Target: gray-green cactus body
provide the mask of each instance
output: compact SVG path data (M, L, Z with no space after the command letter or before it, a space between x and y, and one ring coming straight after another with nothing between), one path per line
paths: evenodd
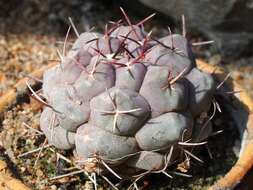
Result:
M187 130L191 131L192 125L192 118L186 116L182 114L173 112L170 112L149 120L136 134L135 138L136 137L138 144L142 150L156 150L163 149L167 148L171 146L182 139L182 135L185 130Z
M131 137L124 137L116 135L113 134L97 127L87 124L85 124L78 128L75 140L77 154L85 158L91 158L95 156L96 155L98 155L107 160L111 160L120 158L125 156L126 155L136 153L138 150L138 146L136 141L135 138ZM97 139L96 141L93 139Z
M47 138L50 144L52 144L56 147L60 149L69 149L73 148L75 143L74 144L75 138L75 133L69 131L65 129L60 126L55 114L51 108L45 108L41 116L40 121L40 125L41 129Z
M105 34L86 32L80 35L69 52L62 59L61 63L45 72L43 80L43 93L51 108L44 108L40 122L41 128L51 144L61 149L75 149L76 155L84 159L98 157L113 166L113 160L123 166L134 168L138 170L159 170L168 165L166 159L171 148L177 149L171 156L174 162L180 155L179 141L202 140L207 138L211 131L211 127L201 128L196 122L202 112L207 112L211 104L215 89L215 83L211 75L202 72L196 68L195 60L186 38L178 34L169 35L156 40L143 30L142 26L135 25L131 26L118 25Z
M140 129L144 122L150 115L150 108L147 102L144 98L134 91L126 89L122 89L115 87L107 91L92 99L90 103L91 109L90 121L93 125L101 128L114 134L127 136L134 135L136 131Z
M177 83L170 85L168 80L169 72L168 68L163 66L149 66L148 70L144 79L144 81L140 90L140 94L148 101L151 107L152 111L152 117L155 117L167 112L184 110L187 108L188 100L188 88L187 84L182 81L178 81Z

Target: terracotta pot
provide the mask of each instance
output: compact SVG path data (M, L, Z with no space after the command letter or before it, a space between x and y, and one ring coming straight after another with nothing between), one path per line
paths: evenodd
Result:
M241 91L237 96L241 109L246 113L247 117L247 121L239 120L243 118L239 118L237 122L241 131L243 128L244 134L241 149L240 155L236 163L225 176L216 182L209 190L216 190L233 189L237 184L241 182L246 175L250 170L253 165L253 101L243 88L239 85L233 80L231 79L225 82L233 91ZM16 103L17 97L28 92L25 81L28 79L24 78L17 83L14 87L6 92L0 99L0 113L2 113L7 109L12 107ZM14 179L9 171L6 163L0 160L0 190L4 189L15 190L27 190L31 189L24 185L20 180ZM197 64L198 68L208 73L212 73L216 77L218 81L223 81L227 74L219 67L214 67L200 60L197 60ZM41 78L45 70L57 63L53 63L34 72L32 76L39 78Z

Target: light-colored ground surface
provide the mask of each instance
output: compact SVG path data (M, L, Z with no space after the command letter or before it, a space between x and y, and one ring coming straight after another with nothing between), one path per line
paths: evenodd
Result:
M45 64L49 64L48 60L57 59L56 50L57 46L60 50L62 46L56 42L63 39L67 26L67 17L73 14L72 9L64 8L68 5L60 4L55 4L57 8L50 11L46 3L39 4L38 1L30 0L25 3L21 4L19 9L11 11L8 17L0 17L1 24L0 25L0 96L19 79ZM200 56L204 57L211 64L223 65L232 76L249 91L253 97L253 59L248 58L244 58L224 64L219 55L212 55L206 48L195 48L195 52ZM6 113L5 117L6 119L3 125L5 129L10 129L6 137L10 138L9 146L16 140L12 141L15 136L14 134L19 134L17 138L22 135L26 135L24 128L20 129L22 122L25 122L38 129L38 122L39 114L37 114L38 110L31 110L28 104L21 108L19 107L11 112ZM98 15L97 19L90 20L92 13L80 18L76 17L77 25L81 31L93 25L93 23L98 24L100 29L104 22ZM26 178L32 183L36 184L40 181L43 187L45 177L40 167L35 174L33 168L24 166L23 171L35 175L31 178ZM164 24L160 22L158 26L154 25L154 32L156 35L160 31L167 32L164 29L167 25L162 29L160 25ZM86 3L83 7L84 11L88 12L94 9L94 5ZM108 15L105 17L110 18L110 11L104 12L102 7L98 13ZM33 148L34 139L26 143ZM202 37L191 39L194 41L202 40ZM51 157L46 158L52 162L56 161ZM56 188L55 184L50 184L50 188ZM25 162L16 161L21 165ZM87 24L87 27L84 27L84 20ZM26 23L25 18L30 18ZM27 164L32 160L27 159ZM50 170L51 164L46 170ZM71 8L77 5L70 5ZM14 154L12 151L7 154ZM62 183L67 183L63 179ZM33 120L29 120L32 116ZM15 144L16 147L20 146ZM20 150L25 151L25 149ZM43 159L41 163L43 164Z

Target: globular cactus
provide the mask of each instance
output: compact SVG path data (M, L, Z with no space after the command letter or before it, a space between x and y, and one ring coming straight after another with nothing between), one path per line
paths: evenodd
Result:
M215 88L215 82L211 75L202 72L196 67L195 60L191 47L184 35L174 34L158 39L153 37L143 29L143 24L147 19L133 26L123 10L128 26L120 22L111 23L111 29L106 28L105 35L93 32L86 32L79 35L68 54L62 53L60 64L46 71L43 80L43 92L50 106L45 108L41 116L41 128L51 144L61 149L74 149L78 158L87 161L84 165L88 165L90 160L101 160L113 168L131 167L136 171L144 170L151 171L158 171L169 165L180 157L180 142L188 142L197 143L208 137L212 130L211 125L205 126L197 121L203 112L208 112L211 104Z

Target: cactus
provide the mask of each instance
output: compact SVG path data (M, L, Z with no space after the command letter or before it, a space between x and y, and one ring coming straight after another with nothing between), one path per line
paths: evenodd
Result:
M183 158L179 151L184 151L191 157L198 159L184 146L197 144L212 132L212 126L197 122L202 114L209 111L215 89L215 82L212 76L202 72L196 67L194 55L191 50L191 45L184 35L170 33L161 39L154 38L151 34L144 31L143 25L151 16L136 24L131 23L126 13L122 10L128 25L124 25L121 21L112 23L110 28L106 27L104 34L86 32L79 35L68 54L60 54L60 64L46 71L43 78L43 93L49 105L43 109L40 122L41 128L50 143L60 149L74 149L78 158L84 162L85 167L96 160L97 167L101 166L108 169L108 167L116 169L124 167L133 169L133 175L140 171L162 172L176 161ZM128 175L121 171L122 175Z

